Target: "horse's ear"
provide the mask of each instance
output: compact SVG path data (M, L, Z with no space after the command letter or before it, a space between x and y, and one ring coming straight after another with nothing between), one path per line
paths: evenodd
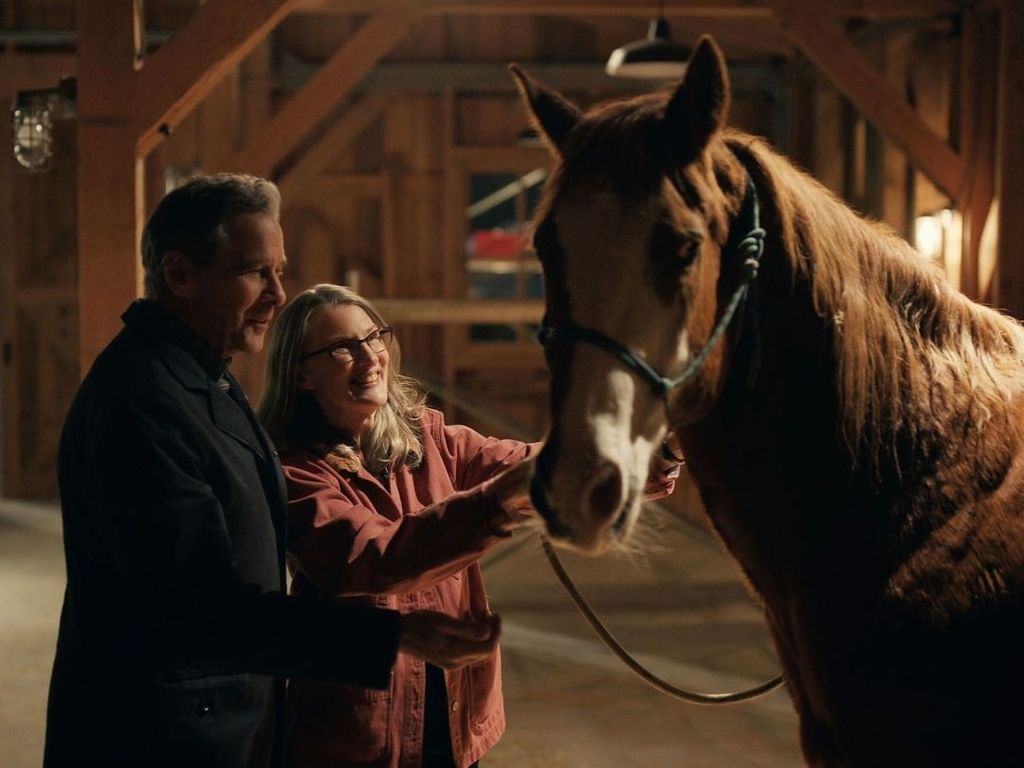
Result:
M516 65L512 64L508 66L516 81L519 92L530 113L533 125L545 139L555 154L561 155L567 135L581 118L581 112L577 107L556 91L540 83L529 76Z
M682 81L668 103L663 120L664 136L670 162L677 166L688 164L697 158L707 145L714 134L724 126L729 106L729 83L725 60L718 46L710 36L701 37L689 61Z

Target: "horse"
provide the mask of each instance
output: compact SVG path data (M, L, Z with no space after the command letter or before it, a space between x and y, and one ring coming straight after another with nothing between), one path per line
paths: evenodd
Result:
M861 218L829 191L758 138L727 127L729 85L724 56L710 37L699 40L678 87L597 106L586 113L553 89L510 66L531 121L551 150L554 165L534 222L534 246L544 272L546 296L541 334L551 378L549 432L533 469L532 497L553 542L595 555L626 540L636 524L650 460L670 429L676 434L712 525L762 605L790 697L799 717L801 751L810 766L1024 766L1024 744L1012 702L1024 683L1024 334L1018 322L968 299L950 286L940 270L884 225Z

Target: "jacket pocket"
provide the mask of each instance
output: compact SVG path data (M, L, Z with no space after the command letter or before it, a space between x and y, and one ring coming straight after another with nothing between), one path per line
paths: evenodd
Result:
M502 693L499 662L497 658L466 667L470 721L470 726L474 733L479 733L486 729L494 718L503 712Z
M375 690L352 686L324 684L294 680L289 683L287 706L287 765L312 766L354 763L367 766L386 765L390 744L393 695L391 690Z
M153 755L155 765L228 766L248 766L251 752L270 723L264 723L273 684L271 679L248 674L210 676L156 684Z

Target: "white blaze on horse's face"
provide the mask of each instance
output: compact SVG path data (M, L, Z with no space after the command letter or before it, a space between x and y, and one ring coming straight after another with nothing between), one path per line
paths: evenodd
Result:
M577 343L564 353L570 357L557 417L557 465L549 477L548 502L572 532L572 545L587 551L598 551L615 538L627 536L639 514L653 449L663 439L666 426L664 404L647 383L606 350L590 344ZM626 201L610 189L590 190L561 199L551 217L558 235L566 295L570 297L572 323L600 332L632 350L658 371L678 371L690 353L681 326L682 316L678 304L665 305L652 290L650 270L646 269L652 224L659 211L658 200Z
M704 233L702 220L685 206L666 178L696 162L724 121L728 100L728 86L722 54L708 37L697 44L683 81L672 96L626 102L616 110L584 116L570 101L514 69L523 98L561 166L554 175L535 241L546 275L547 325L553 332L547 350L552 376L551 433L535 465L532 494L554 540L591 552L601 551L609 542L628 534L638 515L652 455L667 430L665 403L647 382L606 346L627 347L662 376L677 376L692 354L685 331L688 307L680 292L682 270L693 266L687 259L671 279L664 279L652 256L659 227L679 225L686 236L693 235L693 256Z

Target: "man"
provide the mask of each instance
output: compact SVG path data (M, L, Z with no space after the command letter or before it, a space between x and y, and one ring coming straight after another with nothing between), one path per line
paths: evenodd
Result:
M59 467L68 580L50 689L45 766L272 766L280 761L278 718L283 676L384 688L398 649L448 667L484 659L496 647L498 624L461 623L439 614L344 609L328 602L305 601L283 595L286 496L278 458L228 367L232 354L259 352L274 312L285 300L281 279L285 258L276 186L260 178L224 174L194 180L161 200L142 237L146 299L133 303L123 315L125 328L99 356L74 399L62 436Z

